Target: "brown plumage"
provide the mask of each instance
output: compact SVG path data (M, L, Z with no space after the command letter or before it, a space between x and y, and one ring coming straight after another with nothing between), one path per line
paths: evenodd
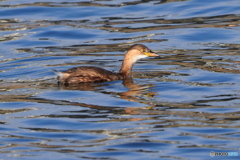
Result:
M124 58L121 69L118 73L115 73L98 67L86 66L75 67L63 72L57 71L55 71L58 77L58 82L64 84L73 84L89 82L97 82L110 81L119 80L132 77L131 76L131 71L133 66L136 61L142 58L149 57L153 56L151 57L159 56L153 52L145 46L141 44L136 44L132 46L131 46L129 50L127 52Z

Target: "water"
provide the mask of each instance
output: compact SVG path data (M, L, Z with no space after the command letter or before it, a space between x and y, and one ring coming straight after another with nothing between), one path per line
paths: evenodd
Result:
M0 2L0 110L1 116L0 149L0 159L57 159L61 160L70 159L101 159L116 160L129 159L133 160L150 159L212 159L209 152L235 152L239 155L230 157L223 156L213 157L219 159L239 159L240 151L239 145L240 139L239 123L240 113L240 75L240 39L239 28L240 10L240 2L236 0L216 0L208 1L204 0L166 1L110 1L50 1L38 0L28 1L24 0L18 1L5 0ZM146 45L162 57L140 60L134 67L134 82L129 81L125 82L117 81L84 85L58 86L52 69L65 70L75 66L88 65L102 67L109 70L118 71L125 53L129 46L136 43L141 43Z

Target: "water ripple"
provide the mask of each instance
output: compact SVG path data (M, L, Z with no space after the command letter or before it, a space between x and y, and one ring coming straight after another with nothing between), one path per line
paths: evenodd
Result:
M110 160L133 159L210 159L210 151L221 152L235 152L239 154L239 135L240 117L239 106L240 102L239 85L240 61L239 26L240 6L238 1L232 0L227 1L176 0L148 1L123 0L119 1L65 1L61 0L53 2L41 0L25 1L11 1L0 1L0 72L0 113L1 117L0 152L2 159L60 159L106 159ZM102 67L112 71L118 71L125 53L129 46L136 43L143 43L161 56L157 58L145 59L135 64L133 71L133 81L119 81L91 84L86 84L63 86L57 84L53 70L65 70L76 66L87 65ZM216 159L225 159L230 157L223 156ZM239 156L232 156L231 159L239 159Z

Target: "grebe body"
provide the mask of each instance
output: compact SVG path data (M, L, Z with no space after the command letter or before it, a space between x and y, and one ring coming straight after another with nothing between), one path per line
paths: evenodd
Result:
M136 44L131 46L125 55L120 71L118 73L112 72L102 68L90 66L81 66L72 68L62 72L54 70L57 75L58 82L62 84L75 84L80 83L95 82L112 81L119 80L127 78L131 78L131 73L134 63L140 59L148 57L154 57L158 56L157 54L153 52L148 48L144 45L140 44Z

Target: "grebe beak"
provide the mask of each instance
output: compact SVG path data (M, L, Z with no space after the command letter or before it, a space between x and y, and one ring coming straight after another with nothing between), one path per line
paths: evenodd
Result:
M149 57L155 57L159 56L159 55L151 51L147 51L149 52L144 52L145 55Z

